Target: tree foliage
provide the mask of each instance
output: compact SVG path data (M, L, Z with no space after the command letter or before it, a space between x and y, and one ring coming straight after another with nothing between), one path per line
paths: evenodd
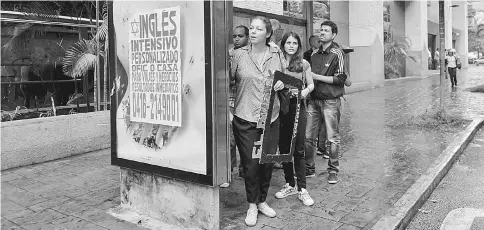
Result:
M484 49L484 25L480 25L476 31L472 30L469 30L468 33L468 51L471 52L475 52L480 51L481 53Z

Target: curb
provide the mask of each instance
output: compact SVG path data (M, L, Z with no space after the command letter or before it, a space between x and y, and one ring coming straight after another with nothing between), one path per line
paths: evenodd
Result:
M391 79L386 79L384 82L384 86L391 86L395 85L409 82L414 81L423 80L431 77L438 76L439 76L440 73L429 73L428 75L421 77L410 77L412 76L399 78Z
M380 218L376 224L370 229L375 230L400 230L405 229L419 209L426 201L437 186L453 165L453 164L462 153L475 136L477 132L484 124L484 117L480 117L474 119L468 127L457 136L429 167L403 195L384 216Z

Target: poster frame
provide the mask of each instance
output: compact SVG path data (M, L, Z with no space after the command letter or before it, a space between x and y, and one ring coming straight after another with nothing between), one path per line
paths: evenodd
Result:
M294 153L296 137L299 124L298 121L299 121L300 111L301 93L303 86L303 81L289 75L283 73L279 71L274 71L274 78L272 82L269 105L263 135L263 140L270 140L273 134L271 133L272 129L270 128L271 124L272 116L272 112L274 104L274 100L278 93L274 89L276 82L281 81L283 82L285 86L291 86L296 88L298 92L297 95L297 108L296 115L294 119L292 128L293 132L291 136L290 147L289 154L268 154L271 147L270 141L265 141L262 143L262 147L260 163L264 164L267 163L276 163L288 162L292 161L293 155Z
M205 62L205 84L206 140L206 175L155 165L139 162L118 157L117 142L116 114L118 107L118 102L117 93L113 93L111 96L110 119L111 123L111 165L117 166L160 176L186 181L204 185L214 186L215 183L214 178L214 134L215 130L214 128L213 109L214 105L213 98L213 78L212 31L211 27L212 23L212 15L211 13L212 1L204 1L203 12L204 10L204 30ZM116 50L116 36L115 29L113 25L113 1L108 1L108 34L110 41L108 45L109 49L108 55L109 69L108 67L110 88L112 89L117 69L118 60Z

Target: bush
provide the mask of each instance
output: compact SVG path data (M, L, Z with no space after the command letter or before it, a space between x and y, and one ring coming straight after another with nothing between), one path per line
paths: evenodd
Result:
M465 90L472 92L479 93L484 93L484 85L480 85L472 87L471 87Z
M413 116L408 120L400 123L395 126L403 127L419 127L427 129L444 131L455 128L465 126L468 122L468 121L456 116L450 115L440 110L436 112L430 112L426 111L426 112L422 114L417 116Z

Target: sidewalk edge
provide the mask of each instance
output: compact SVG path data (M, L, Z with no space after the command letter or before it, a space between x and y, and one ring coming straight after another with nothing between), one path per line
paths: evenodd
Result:
M468 127L458 135L429 167L403 195L383 217L382 216L371 229L374 230L396 230L405 229L419 209L426 201L443 178L451 168L453 164L462 153L470 142L471 142L478 131L484 124L484 117L480 117L474 119Z

